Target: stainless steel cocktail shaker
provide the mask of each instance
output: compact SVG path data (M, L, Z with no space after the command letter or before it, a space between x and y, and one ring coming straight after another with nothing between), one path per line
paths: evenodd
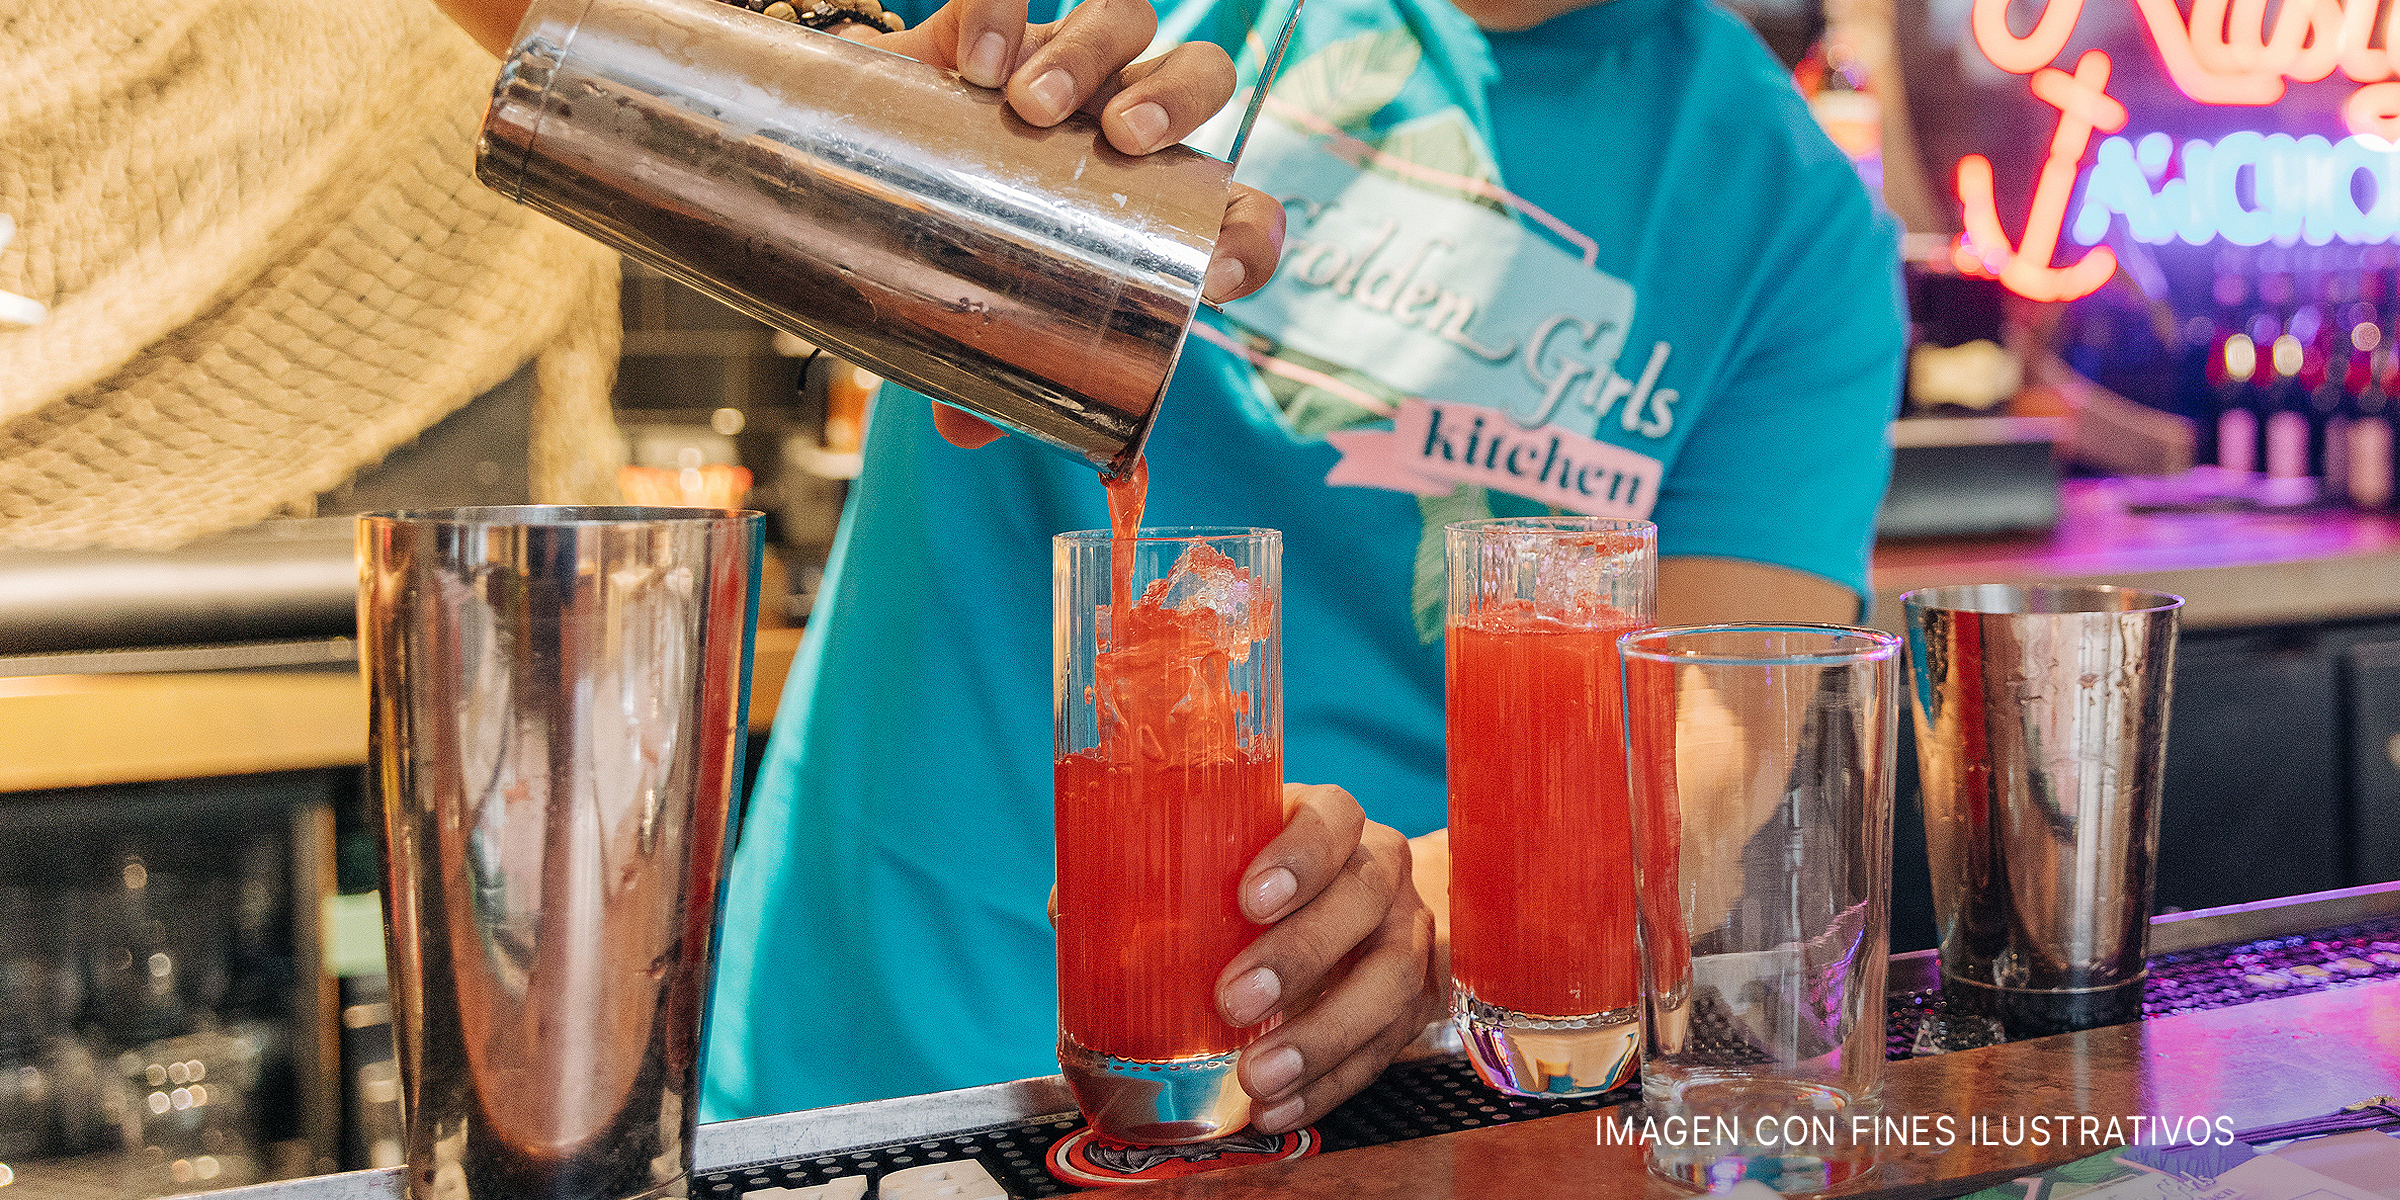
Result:
M2142 1009L2180 597L2119 587L1970 585L1924 589L1904 595L1914 686L1913 707L1943 978L1953 1004L1997 1018L2010 1036L2034 1036L2133 1020Z
M930 65L709 0L535 0L502 70L478 148L477 173L486 184L764 321L901 383L1035 437L1113 474L1139 453L1195 311L1228 197L1231 165L1179 145L1136 158L1109 147L1095 118L1079 113L1046 130L1018 119L1002 96Z
M359 525L361 658L370 691L369 786L381 806L394 1036L403 1084L408 1191L415 1200L626 1200L687 1194L718 891L738 780L763 523L759 514L690 508L516 507L369 515Z

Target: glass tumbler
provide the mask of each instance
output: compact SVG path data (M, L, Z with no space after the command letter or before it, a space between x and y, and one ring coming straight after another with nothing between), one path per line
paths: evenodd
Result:
M1227 1136L1249 1123L1249 1099L1235 1076L1240 1052L1261 1030L1232 1028L1216 1012L1216 979L1261 930L1238 911L1237 886L1248 865L1282 829L1279 532L1257 529L1153 529L1136 538L1115 539L1105 530L1063 534L1054 540L1054 683L1060 1063L1086 1120L1100 1137L1136 1144L1182 1144Z
M1495 1088L1517 1095L1580 1095L1624 1084L1637 1062L1639 1025L1632 865L1617 638L1654 620L1656 577L1655 525L1575 516L1468 521L1447 527L1447 754L1453 1014L1478 1075Z
M1873 1140L1853 1141L1851 1119L1878 1113L1882 1080L1899 638L1880 631L1833 626L1722 625L1640 631L1622 639L1646 1013L1641 1084L1651 1116L1687 1135L1649 1145L1651 1170L1685 1185L1715 1191L1752 1179L1784 1192L1820 1191L1857 1177L1875 1165Z

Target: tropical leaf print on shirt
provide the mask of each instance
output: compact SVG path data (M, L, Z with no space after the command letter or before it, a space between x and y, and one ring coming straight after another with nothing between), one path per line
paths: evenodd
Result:
M1403 179L1425 190L1454 195L1510 216L1512 210L1488 189L1472 186L1498 182L1494 158L1463 112L1453 108L1393 128L1378 144L1379 157L1369 162L1369 168ZM1430 169L1428 173L1402 172L1394 160ZM1461 182L1445 181L1444 176Z
M1293 65L1272 87L1273 98L1297 106L1334 127L1346 129L1361 125L1396 99L1421 62L1422 50L1414 35L1402 27L1375 34L1367 34L1337 42Z
M1422 525L1415 557L1412 588L1412 615L1421 643L1431 644L1443 635L1447 611L1446 528L1452 523L1493 517L1487 489L1464 483L1445 496L1418 497Z

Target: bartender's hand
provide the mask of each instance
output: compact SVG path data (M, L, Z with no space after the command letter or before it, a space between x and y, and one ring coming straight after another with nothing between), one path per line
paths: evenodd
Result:
M1254 1126L1275 1134L1305 1125L1367 1085L1446 1007L1434 982L1434 923L1413 882L1410 843L1396 830L1366 820L1356 800L1340 787L1285 784L1288 826L1252 863L1240 886L1240 908L1250 920L1272 924L1220 977L1216 991L1220 1013L1235 1026L1249 1026L1276 1015L1284 1019L1242 1054L1241 1080L1254 1099Z
M1156 58L1134 62L1156 33L1157 16L1148 0L1090 0L1056 23L1029 24L1026 0L952 0L915 29L859 39L952 70L983 87L1004 88L1013 109L1033 126L1052 127L1077 109L1097 115L1111 146L1138 156L1178 143L1220 110L1232 96L1237 76L1224 50L1207 43L1185 43ZM1264 194L1237 183L1232 191L1202 293L1217 304L1247 295L1267 282L1277 264L1284 235L1284 209ZM970 449L1000 437L1002 430L965 411L936 403L935 425L947 441Z

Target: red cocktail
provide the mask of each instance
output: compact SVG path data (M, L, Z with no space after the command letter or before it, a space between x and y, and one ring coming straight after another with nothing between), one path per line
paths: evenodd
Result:
M1062 759L1057 765L1060 1015L1066 1036L1082 1048L1118 1058L1162 1062L1237 1051L1257 1035L1224 1023L1214 1001L1216 980L1227 964L1262 931L1238 912L1235 888L1245 868L1282 826L1280 763L1274 756L1192 767L1109 762L1092 753Z
M1164 529L1137 536L1138 494L1111 488L1117 530L1062 534L1055 542L1057 927L1062 1067L1088 1122L1105 1138L1156 1145L1205 1140L1233 1133L1249 1120L1248 1099L1234 1075L1239 1050L1259 1031L1231 1028L1216 1014L1215 980L1261 930L1238 911L1237 887L1245 869L1283 827L1279 682L1279 534L1262 529Z
M1453 1011L1480 1075L1494 1087L1521 1094L1578 1094L1604 1090L1627 1080L1637 1062L1639 1010L1630 819L1617 636L1650 624L1655 592L1655 532L1649 524L1573 517L1465 522L1447 530L1450 577L1446 654Z

